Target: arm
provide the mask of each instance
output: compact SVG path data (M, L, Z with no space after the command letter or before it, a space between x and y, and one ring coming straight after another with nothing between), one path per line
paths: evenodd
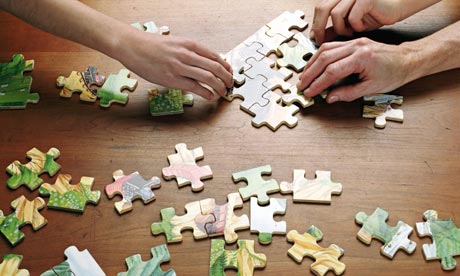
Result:
M189 40L172 36L164 36L146 33L136 30L130 26L103 14L75 0L0 0L0 8L9 12L33 25L46 31L92 48L118 60L138 75L149 81L169 87L179 88L190 91L209 99L213 97L212 90L221 95L225 95L227 87L231 87L233 79L230 66L216 53L199 44ZM201 83L206 84L210 89L204 87Z

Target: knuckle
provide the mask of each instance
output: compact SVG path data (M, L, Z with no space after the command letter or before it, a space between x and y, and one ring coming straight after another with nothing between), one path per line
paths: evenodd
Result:
M338 66L335 64L331 64L327 66L324 72L325 78L328 79L333 79L337 78L338 71L339 73Z

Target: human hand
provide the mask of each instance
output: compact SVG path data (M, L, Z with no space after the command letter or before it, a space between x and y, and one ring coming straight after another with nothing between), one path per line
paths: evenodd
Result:
M351 101L368 94L389 92L397 88L414 79L417 69L416 56L404 44L399 46L383 44L364 38L357 39L345 42L332 42L323 44L308 62L303 72L297 85L298 91L306 89L304 93L306 97L312 97L317 95L338 81L354 74L359 75L359 81L354 84L339 86L333 89L328 93L327 102L332 103L338 101Z

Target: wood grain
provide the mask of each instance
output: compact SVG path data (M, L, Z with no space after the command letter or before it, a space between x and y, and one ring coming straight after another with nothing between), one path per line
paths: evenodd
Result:
M98 206L88 205L83 215L47 209L41 212L50 223L35 234L29 225L22 228L26 235L25 240L13 249L4 238L0 238L0 254L13 253L25 255L21 267L29 269L32 275L38 275L64 260L64 249L71 245L89 250L107 274L112 275L127 270L123 259L139 252L145 260L150 259L150 248L165 242L164 236L152 237L149 224L160 220L160 208L175 207L178 215L183 214L185 203L212 197L220 204L224 204L228 193L235 192L243 183L233 184L231 177L232 173L268 164L272 166L274 178L279 182L292 180L293 169L305 169L309 178L313 178L315 170L331 170L333 181L343 183L342 195L333 197L331 205L293 204L289 194L286 215L281 219L287 221L288 230L305 231L312 223L323 231L324 239L319 244L327 248L332 242L346 249L341 260L348 266L344 275L444 275L439 261L425 262L420 245L432 242L427 238L420 239L414 233L410 236L419 245L412 256L399 252L392 261L380 255L378 240L367 246L357 240L356 235L360 228L354 222L354 215L361 210L369 214L378 206L390 212L389 224L394 225L400 219L414 227L426 209L437 209L442 217L453 217L459 226L460 216L460 111L460 70L452 70L415 81L397 90L404 98L405 120L403 124L389 122L384 130L374 129L372 120L361 118L362 102L327 104L320 102L298 114L299 124L294 129L281 128L275 133L265 127L258 129L251 126L251 116L241 111L237 102L214 101L208 102L197 98L193 108L187 108L183 115L160 118L151 117L148 111L147 91L152 85L141 79L127 106L114 105L109 109L102 109L96 104L80 103L77 95L70 99L61 99L55 84L56 76L69 74L73 70L83 70L89 64L95 65L106 75L122 68L121 64L99 53L40 31L0 11L0 61L8 61L14 53L23 53L27 59L35 59L33 91L41 94L40 104L28 106L26 110L0 112L0 168L5 168L14 160L26 161L25 152L33 147L45 150L51 147L58 147L62 154L58 161L62 166L61 173L71 174L74 180L84 176L96 177L94 189L101 190L112 181L112 172L122 168L126 174L138 171L145 177L160 176L162 168L168 166L167 155L174 153L174 145L183 142L191 148L203 147L205 158L197 164L211 166L214 178L205 182L205 190L193 194L188 186L179 189L175 181L162 181L162 188L155 190L156 201L144 206L141 201L135 201L133 212L119 216L113 206L117 198L110 200L103 194ZM314 1L115 1L84 1L89 5L127 23L152 20L170 27L172 34L193 38L220 52L226 52L285 10L303 9L309 22L313 19ZM394 42L421 37L460 19L460 2L449 0L440 3L405 21L370 35L380 40ZM194 241L191 232L186 232L182 243L170 245L171 262L163 266L165 270L171 266L180 275L208 275L210 239ZM273 242L266 247L256 243L255 252L267 254L267 267L254 275L300 275L309 275L310 260L305 258L300 266L286 255L290 245L284 236L274 236ZM23 194L30 199L38 195L38 191L31 192L24 187L10 191L5 184L9 174L0 172L0 209L9 214L11 201ZM241 230L238 237L256 240L257 235ZM249 213L249 201L236 214ZM54 178L44 175L45 182L54 183ZM226 275L236 275L231 270Z

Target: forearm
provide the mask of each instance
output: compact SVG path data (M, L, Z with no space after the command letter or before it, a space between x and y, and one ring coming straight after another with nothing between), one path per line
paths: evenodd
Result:
M399 8L400 13L399 18L400 21L405 19L416 13L425 9L441 1L442 0L394 0Z

